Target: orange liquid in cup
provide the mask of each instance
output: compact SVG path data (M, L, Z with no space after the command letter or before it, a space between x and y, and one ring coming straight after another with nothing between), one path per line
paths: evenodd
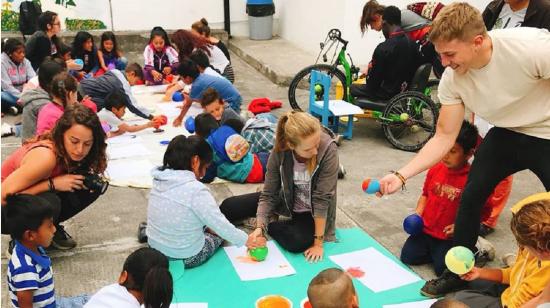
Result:
M291 306L289 300L284 297L276 295L271 295L263 298L258 301L256 307L259 308L290 308Z

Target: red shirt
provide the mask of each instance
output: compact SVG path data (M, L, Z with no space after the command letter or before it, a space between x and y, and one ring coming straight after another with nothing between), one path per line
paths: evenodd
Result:
M25 144L18 149L5 159L1 166L1 180L2 182L13 172L20 167L22 161L26 154L33 149L40 147L45 147L51 149L54 147L51 141L37 141L39 142ZM55 177L62 174L66 173L63 167L58 163L51 172L50 177Z
M470 164L466 164L462 169L454 170L447 168L444 164L440 162L430 169L426 177L423 189L423 194L426 198L426 204L422 216L424 224L424 233L439 239L448 239L443 231L446 226L454 224L462 193L466 183L467 178L470 168ZM485 217L490 213L485 206L481 217Z

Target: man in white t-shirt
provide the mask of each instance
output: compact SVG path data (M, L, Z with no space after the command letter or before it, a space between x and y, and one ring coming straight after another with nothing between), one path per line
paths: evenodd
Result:
M155 126L155 121L151 120L144 124L138 125L129 125L122 120L126 110L126 107L124 95L121 91L113 91L104 99L104 107L97 114L100 121L109 125L111 131L107 132L107 137L112 137L120 135L126 132L135 132Z
M439 99L442 104L435 135L406 166L380 179L381 193L386 194L393 193L403 186L407 179L427 169L439 161L452 146L460 129L465 112L465 106L496 126L489 131L476 153L461 200L455 223L454 244L467 247L474 251L479 229L481 207L497 184L506 177L516 172L527 169L533 171L545 186L546 190L550 190L550 115L550 31L531 28L517 28L487 32L479 11L467 3L453 3L442 10L433 22L430 37L446 68L438 88ZM425 296L436 297L463 287L465 283L456 275L445 270L442 276L425 284L421 291Z

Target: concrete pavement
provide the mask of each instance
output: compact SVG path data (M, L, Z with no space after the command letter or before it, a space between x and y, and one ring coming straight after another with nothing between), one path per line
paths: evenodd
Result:
M136 230L139 222L145 220L148 190L141 189L112 187L97 202L65 224L67 231L80 243L77 248L68 252L52 252L52 256L57 295L67 296L95 292L101 287L116 281L124 260L129 253L139 247L136 238ZM340 160L347 170L346 178L338 182L338 202L337 227L344 228L358 226L366 231L394 254L398 256L406 235L402 228L402 219L414 211L424 178L423 174L409 180L406 191L380 199L363 193L360 186L365 177L379 178L392 169L397 169L412 158L414 154L394 149L385 139L380 126L373 120L361 120L355 124L353 141L343 141L339 149ZM256 97L268 97L273 100L283 101L283 108L276 111L276 115L289 110L286 87L275 84L271 81L283 80L293 73L289 70L285 73L283 68L292 68L296 72L314 61L314 56L300 54L300 49L282 40L255 42L237 38L231 41L231 51L241 50L266 66L273 68L267 77L258 71L233 52L232 59L236 74L236 86L243 96L245 103ZM524 197L543 190L543 186L531 172L525 170L514 177L513 191L508 204L501 217L495 233L487 237L497 247L497 256L514 251L518 248L509 229L510 214L509 207ZM257 191L261 185L211 184L212 190L218 202L231 195ZM2 138L2 160L17 148L20 141L13 137ZM6 280L6 269L7 259L2 255L2 307L8 304ZM416 266L412 268L427 280L435 275L428 266ZM7 237L2 235L2 254L7 247ZM18 119L7 115L3 120L12 124ZM496 267L500 262L493 262Z

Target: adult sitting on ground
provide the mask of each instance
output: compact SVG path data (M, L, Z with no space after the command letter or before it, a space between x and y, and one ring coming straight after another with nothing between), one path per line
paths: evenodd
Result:
M75 104L67 109L57 123L53 130L26 142L2 163L1 180L2 226L4 226L5 215L4 208L6 196L19 193L25 193L39 196L47 200L54 206L56 213L54 220L57 230L51 244L57 249L70 249L75 247L76 243L60 224L82 211L97 199L104 192L97 190L93 191L84 186L84 174L92 173L98 175L103 173L107 165L105 136L97 115L89 108L79 104Z
M28 81L36 75L36 74L30 63L25 57L25 48L23 43L16 39L11 38L6 40L2 47L2 53L0 57L1 65L1 108L2 114L9 112L13 114L18 114L21 108L18 103L24 86Z
M550 33L545 30L530 28L521 28L487 31L479 11L467 3L454 3L444 8L433 21L430 38L441 56L443 65L448 66L439 85L438 94L442 104L435 135L405 167L381 179L381 192L386 195L401 189L407 179L427 169L440 160L451 147L460 129L466 107L496 126L490 129L475 156L461 200L455 223L454 244L474 249L479 230L479 220L482 207L495 186L506 177L518 171L529 169L541 180L546 189L550 191L550 161L543 157L550 157L550 58L547 53L550 48ZM447 270L437 279L427 282L421 291L424 295L436 297L463 287L465 282Z
M395 6L384 7L383 16L382 31L386 40L378 45L375 49L367 76L366 84L352 84L350 90L352 97L364 97L374 100L387 100L400 93L403 89L403 85L409 83L412 79L416 70L420 64L420 57L416 43L410 40L399 26L401 23L401 11Z
M303 253L308 261L316 262L323 259L323 242L335 240L335 226L338 172L339 162L336 144L332 134L322 129L318 120L307 113L292 111L279 118L275 146L268 160L266 176L262 192L230 197L222 202L220 209L230 222L235 222L256 215L256 228L250 236L263 239L267 233L286 250L295 253ZM278 214L292 218L285 221L278 221Z
M49 11L45 11L39 16L37 21L39 30L34 33L26 42L26 55L35 70L37 70L44 60L49 56L55 55L60 48L61 43L57 35L61 29L61 25L59 17L57 13Z

